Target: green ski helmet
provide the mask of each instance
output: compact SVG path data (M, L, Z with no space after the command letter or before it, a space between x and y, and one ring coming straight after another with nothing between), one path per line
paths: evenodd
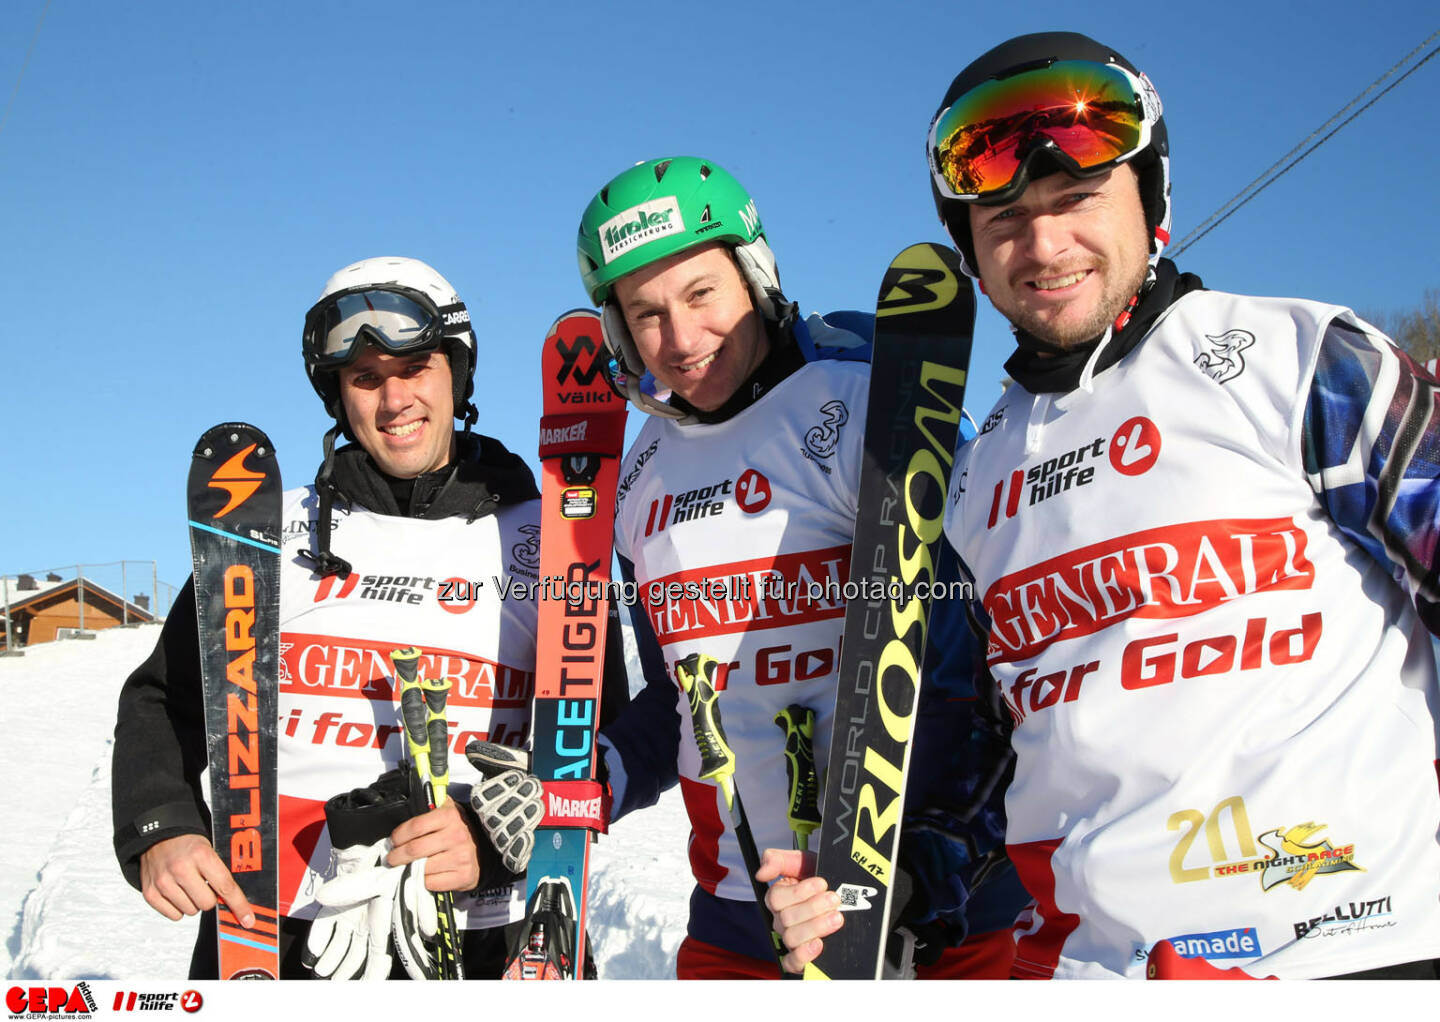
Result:
M591 200L582 217L577 238L579 269L590 300L601 309L604 342L619 365L611 380L626 398L648 413L681 420L685 413L660 400L612 294L617 279L682 251L718 240L731 246L741 275L749 285L758 310L767 321L781 324L794 315L795 306L786 300L780 287L777 267L753 199L734 177L712 161L684 156L643 161L614 178Z

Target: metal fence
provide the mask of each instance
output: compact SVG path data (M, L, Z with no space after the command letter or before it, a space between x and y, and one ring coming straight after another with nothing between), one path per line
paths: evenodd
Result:
M156 562L128 560L104 563L67 565L0 574L0 655L20 655L25 645L65 638L93 638L96 631L112 627L133 627L141 623L163 620L174 600L178 587L158 580Z

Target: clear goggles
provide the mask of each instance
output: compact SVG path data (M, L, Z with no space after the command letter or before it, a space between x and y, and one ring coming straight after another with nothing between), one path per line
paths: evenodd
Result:
M1034 154L1044 151L1077 177L1098 174L1144 150L1150 143L1152 126L1162 113L1158 95L1144 75L1135 75L1118 65L1087 61L1058 61L1004 78L988 80L960 96L937 115L930 128L928 150L934 184L943 197L965 201L1010 202L1025 184L1027 165Z
M462 303L440 308L423 292L397 285L368 285L328 295L310 309L306 316L303 337L304 354L308 364L318 368L336 368L351 364L359 355L367 342L390 356L426 351L438 347L444 336L464 334L470 330L468 313Z

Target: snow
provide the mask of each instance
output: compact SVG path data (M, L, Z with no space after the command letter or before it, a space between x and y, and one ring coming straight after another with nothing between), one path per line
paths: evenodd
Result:
M119 691L126 677L151 651L159 634L158 624L100 631L92 641L65 640L27 647L23 657L0 657L0 696L7 706L0 718L0 776L4 782L7 827L0 829L0 926L5 926L0 965L11 979L181 980L186 974L196 926L193 920L172 923L154 911L122 878L113 854L110 797L113 730ZM673 979L675 953L685 930L691 879L685 852L689 830L677 787L665 795L658 806L623 819L593 847L591 871L591 933L603 978Z
M206 1018L291 1017L360 1006L365 1017L416 1009L399 984L347 984L343 994L328 984L232 984L184 982L195 931L194 921L170 922L149 908L121 876L111 848L110 763L116 702L124 678L154 647L159 625L103 630L91 641L65 640L28 647L23 657L0 657L0 767L7 827L0 829L0 925L8 926L0 961L18 993L30 992L36 981L101 981L89 988L103 1014L125 991L155 991L155 996L203 998ZM1293 1007L1286 984L966 984L962 989L933 984L654 984L607 986L599 1000L588 999L587 984L488 984L484 996L489 1010L523 1009L541 996L544 1016L574 1011L628 1019L699 1011L775 1015L832 1012L856 1019L938 1011L1074 1018L1159 1015L1172 1022ZM602 979L674 979L674 954L683 936L691 886L686 851L689 830L677 788L657 806L620 820L594 848L591 871L591 931ZM1326 987L1327 1006L1373 1010L1378 997L1396 1007L1420 1005L1417 995L1399 1003L1405 984L1338 983ZM474 988L445 984L427 990L426 1011L474 1010Z

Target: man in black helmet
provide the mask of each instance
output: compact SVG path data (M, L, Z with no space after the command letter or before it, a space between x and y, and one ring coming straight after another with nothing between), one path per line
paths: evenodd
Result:
M332 275L305 319L303 346L307 373L334 422L316 482L285 493L281 586L279 934L282 978L432 977L436 969L419 916L432 892L453 891L465 976L494 979L505 965L524 907L524 885L488 836L496 811L477 787L424 814L412 811L397 767L405 751L389 651L419 645L421 676L451 681L447 710L457 754L473 739L523 747L529 724L536 644L535 601L493 592L487 582L498 575L538 579L538 495L530 469L496 439L470 432L476 344L467 309L448 280L420 260L384 257L355 262ZM182 588L151 657L131 675L121 695L114 754L114 844L122 871L155 910L173 920L203 912L190 977L213 978L217 971L215 905L221 900L246 927L250 907L212 846L200 775L207 762L193 581ZM614 713L629 696L613 644L604 706ZM445 580L463 580L466 589L445 592ZM341 432L356 442L335 450Z
M1430 635L1440 630L1435 380L1345 307L1213 293L1160 257L1170 224L1168 142L1158 96L1147 78L1112 50L1079 34L1045 33L1008 40L957 76L930 126L929 153L936 206L970 272L1015 329L1017 348L1005 367L1015 381L956 460L945 530L976 586L974 617L987 645L987 700L1009 720L1015 767L1006 798L1006 849L1035 901L1016 923L1016 977L1071 978L1230 974L1303 978L1358 974L1435 978L1440 945L1440 793L1436 788L1438 682ZM775 886L769 898L798 967L841 922L821 879ZM800 863L775 854L761 875L797 877Z

